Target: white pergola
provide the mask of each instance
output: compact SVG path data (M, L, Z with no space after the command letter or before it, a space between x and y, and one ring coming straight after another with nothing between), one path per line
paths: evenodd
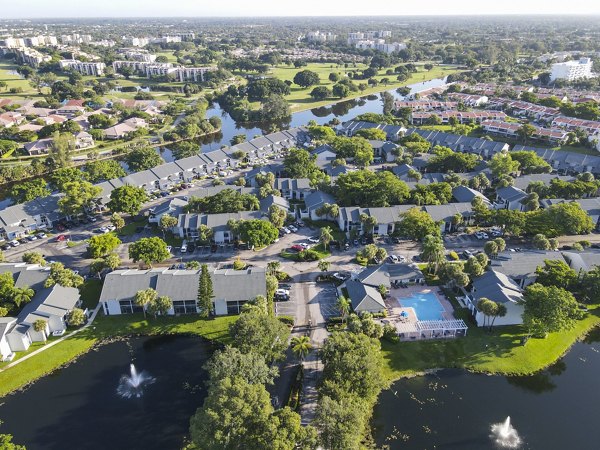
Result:
M420 335L421 337L428 338L434 338L455 337L458 335L466 336L468 327L462 319L457 319L453 320L418 321L416 321L416 330Z

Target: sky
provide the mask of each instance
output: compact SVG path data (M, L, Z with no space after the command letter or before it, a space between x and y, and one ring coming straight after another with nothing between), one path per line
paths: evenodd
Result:
M381 0L374 2L361 0L187 0L1 0L2 5L0 18L89 17L173 17L284 16L344 16L405 15L522 14L582 14L589 15L600 14L600 0L505 0L501 1L477 0L429 0L421 2L413 0Z

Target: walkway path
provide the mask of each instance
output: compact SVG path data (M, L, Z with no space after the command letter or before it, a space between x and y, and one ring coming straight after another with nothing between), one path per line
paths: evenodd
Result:
M47 350L52 347L87 328L92 324L95 318L101 307L99 303L95 309L94 309L90 318L86 324L82 327L77 329L70 333L61 337L58 339L53 341L17 360L9 364L0 370L2 372L23 362L34 356L35 356L42 352Z

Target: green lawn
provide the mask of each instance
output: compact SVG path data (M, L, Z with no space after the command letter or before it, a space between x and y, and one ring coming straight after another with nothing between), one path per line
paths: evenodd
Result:
M117 231L118 236L130 236L134 234L137 227L145 227L148 223L147 219L143 219L143 220L134 221L130 222L120 229Z
M457 72L456 68L435 66L431 71L424 70L421 64L417 64L418 72L411 74L410 78L403 82L398 82L395 75L385 75L386 69L381 69L375 79L380 82L384 78L388 78L390 82L386 85L380 84L374 87L369 87L364 91L351 94L347 99L368 95L395 88L442 77ZM330 88L335 84L328 79L329 74L333 72L338 73L341 77L356 69L361 70L366 68L366 64L358 64L354 67L345 68L331 63L311 63L301 68L283 65L272 68L270 74L282 80L292 81L297 72L304 70L310 70L320 75L321 85ZM290 103L291 111L295 112L327 105L340 100L338 97L320 101L315 100L309 95L315 86L304 88L291 84L291 93L286 98ZM366 83L366 80L354 80L356 84Z
M238 316L224 316L207 320L201 319L196 315L173 317L145 318L140 314L117 316L98 316L92 326L41 353L7 370L0 373L0 397L5 395L53 371L89 350L96 343L100 340L117 336L171 334L190 334L225 343L229 340L228 328L236 320ZM38 348L41 344L35 344L30 348L30 352ZM23 357L26 352L17 356Z
M461 368L473 371L509 375L527 375L540 370L552 364L559 358L579 339L592 329L600 324L600 305L589 306L590 312L586 318L578 322L574 329L558 333L552 333L545 339L530 338L524 346L520 339L526 335L525 328L518 326L499 327L490 334L474 326L469 328L467 337L448 340L426 340L393 344L383 341L382 347L385 363L385 373L390 381L406 376L437 368Z
M5 60L0 59L0 81L3 81L7 83L7 88L3 89L0 89L0 98L7 97L17 99L31 98L33 97L38 98L42 96L38 94L36 89L31 86L27 80L22 78L19 74L10 73L15 70L17 66ZM8 91L12 88L20 88L24 91L17 94L13 94Z

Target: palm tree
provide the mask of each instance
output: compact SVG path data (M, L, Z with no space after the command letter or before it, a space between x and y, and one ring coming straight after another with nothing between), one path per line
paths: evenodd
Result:
M349 300L345 297L341 296L337 299L336 303L336 307L342 316L342 317L344 324L346 323L346 319L350 311L350 309L351 305Z
M333 236L331 227L327 226L321 229L320 236L320 240L323 245L325 251L326 249L327 251L327 247L332 240L333 240Z
M445 259L445 249L441 238L433 235L429 235L424 237L422 248L422 259L428 263L428 267L431 273L436 274L439 266Z
M14 288L12 295L12 300L15 305L19 307L23 304L29 303L35 294L34 290L28 287L22 288Z
M157 292L153 288L149 288L144 290L139 291L135 294L134 301L136 305L142 307L143 311L144 317L146 317L146 309L147 305L153 301L155 301L158 296Z
M296 357L303 361L306 356L310 351L312 349L312 345L308 336L299 336L291 338L291 347L292 351Z

